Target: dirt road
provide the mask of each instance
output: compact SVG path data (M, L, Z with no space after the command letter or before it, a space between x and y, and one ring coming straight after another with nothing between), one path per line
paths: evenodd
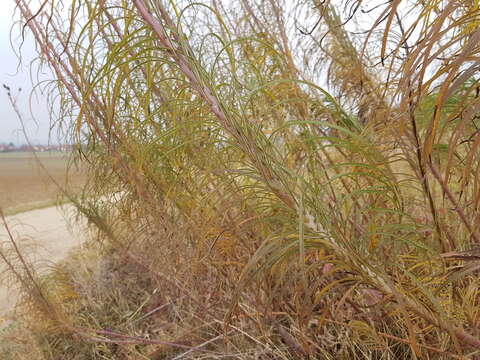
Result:
M49 265L53 264L65 257L72 248L81 244L84 237L84 233L81 229L81 225L70 226L66 214L71 213L73 209L71 205L66 205L61 208L52 207L30 211L7 217L7 222L11 230L16 241L23 250L23 254L28 254L28 259L34 261L38 269L47 269ZM12 309L15 304L17 295L17 291L8 288L0 281L0 328L6 314ZM1 225L0 230L0 242L7 247L9 246L7 232L5 228ZM0 258L0 273L5 270L5 263Z

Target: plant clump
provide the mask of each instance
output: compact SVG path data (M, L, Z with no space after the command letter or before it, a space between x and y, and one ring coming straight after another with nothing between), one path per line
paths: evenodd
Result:
M41 65L50 67L55 79L46 85L56 120L77 148L74 158L87 164L88 180L81 195L70 198L95 231L87 253L61 265L45 283L54 313L40 309L35 315L50 325L30 327L45 359L218 359L226 357L245 359L429 359L476 358L480 349L478 276L480 203L478 95L479 8L473 1L392 1L375 5L360 1L181 1L119 0L73 1L68 9L54 1L45 1L40 10L22 0L16 0L18 10L36 41Z

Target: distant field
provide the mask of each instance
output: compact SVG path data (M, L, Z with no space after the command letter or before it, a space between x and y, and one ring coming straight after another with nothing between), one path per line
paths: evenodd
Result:
M11 153L0 153L0 206L7 214L24 211L53 204L58 197L58 190L36 161L31 153L17 152ZM56 181L64 185L67 184L70 189L78 188L84 182L84 176L80 169L70 168L68 180L66 176L67 164L66 153L54 152L51 153L37 153L38 157L49 173Z

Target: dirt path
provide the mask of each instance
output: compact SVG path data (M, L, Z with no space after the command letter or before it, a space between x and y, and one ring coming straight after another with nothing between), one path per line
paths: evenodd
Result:
M69 225L66 214L73 210L72 205L66 205L61 208L52 207L30 211L7 217L7 222L19 246L24 249L23 253L28 255L28 259L34 261L40 269L44 269L65 257L72 248L81 244L83 240L84 234L79 225L73 227ZM15 290L8 289L5 285L0 282L0 327L6 315L15 305L17 294ZM6 229L2 226L0 229L0 244L8 240ZM5 270L5 263L0 259L0 273Z

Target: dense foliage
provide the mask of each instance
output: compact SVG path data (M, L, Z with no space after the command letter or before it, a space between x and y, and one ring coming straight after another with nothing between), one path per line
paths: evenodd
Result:
M16 0L26 28L37 40L40 66L49 66L56 78L42 87L50 95L53 121L77 147L76 160L88 163L90 179L81 197L72 199L98 232L90 245L100 260L81 269L66 265L61 277L51 277L43 289L50 308L37 313L51 329L37 341L45 358L152 359L184 357L197 358L233 358L432 359L477 356L480 348L478 270L480 232L479 91L479 4L472 0L366 2L359 0L327 1L307 0L229 1L73 0L69 8L54 0L45 1L40 9L24 0Z

